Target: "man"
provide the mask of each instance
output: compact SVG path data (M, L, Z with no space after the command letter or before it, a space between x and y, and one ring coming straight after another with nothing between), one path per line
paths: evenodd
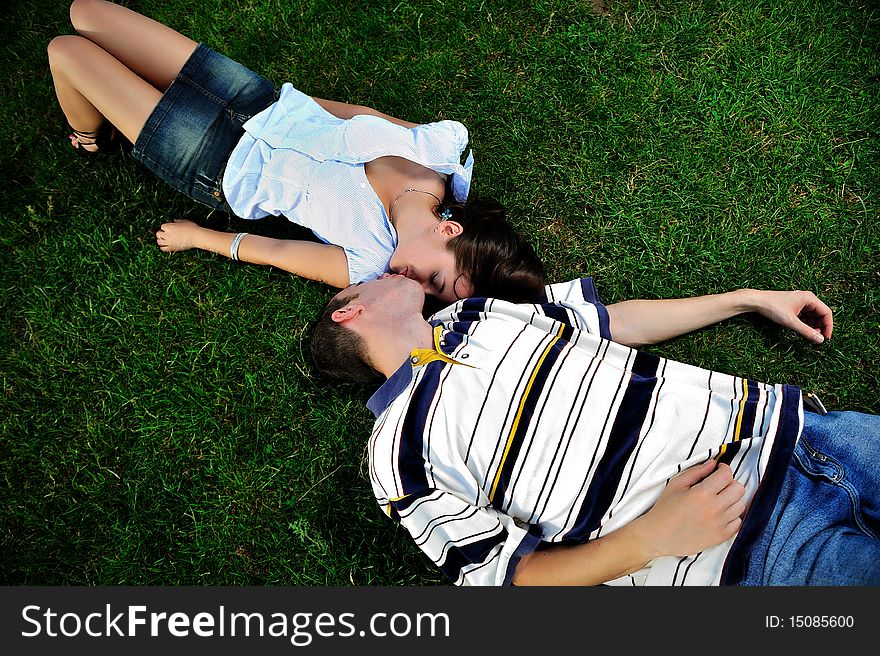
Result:
M397 275L342 290L326 307L312 338L313 357L323 371L341 378L369 380L376 372L387 379L367 404L377 417L368 448L373 492L388 515L405 526L418 545L455 584L656 584L660 585L873 584L880 582L880 551L876 462L880 462L880 423L875 415L825 412L816 398L790 385L772 385L685 365L634 350L744 312L756 311L819 344L833 335L832 311L811 293L746 290L695 298L660 301L628 301L603 307L590 279L548 286L545 304L517 305L493 299L465 299L425 320L421 314L424 298L420 285Z

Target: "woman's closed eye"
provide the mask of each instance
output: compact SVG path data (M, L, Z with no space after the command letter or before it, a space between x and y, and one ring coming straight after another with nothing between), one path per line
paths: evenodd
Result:
M433 288L437 291L438 294L442 294L445 288L445 283L442 279L438 281L439 277L438 272L433 272L429 279L429 282Z

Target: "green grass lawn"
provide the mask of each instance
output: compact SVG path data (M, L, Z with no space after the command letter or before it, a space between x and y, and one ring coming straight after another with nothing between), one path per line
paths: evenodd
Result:
M277 82L289 81L314 96L365 104L415 122L454 118L468 126L476 158L474 191L506 203L514 222L542 254L554 281L593 274L604 301L685 296L747 287L812 289L836 311L834 339L818 348L768 323L743 316L652 349L678 360L774 382L791 382L820 393L829 408L880 412L880 146L880 8L871 0L581 1L399 0L388 1L152 0L124 3L229 55ZM207 213L155 179L127 155L96 159L74 157L52 87L44 50L52 36L71 32L64 1L8 0L0 11L0 301L0 584L359 585L446 584L405 533L386 519L372 499L364 445L373 421L364 403L371 390L325 384L309 371L307 339L310 321L331 294L329 287L204 253L162 254L152 236L162 222L183 216L204 222ZM288 235L284 219L247 226L254 233ZM222 227L239 228L240 222L211 218Z

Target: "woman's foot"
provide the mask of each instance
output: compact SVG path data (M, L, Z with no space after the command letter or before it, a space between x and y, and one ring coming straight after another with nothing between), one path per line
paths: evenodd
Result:
M94 153L98 152L98 146L94 138L90 135L94 133L86 133L75 131L69 135L70 142L73 148L78 151L83 151L89 153Z
M109 151L113 147L118 145L118 139L119 135L115 127L108 123L103 123L96 131L81 131L74 129L69 136L71 145L78 154L95 154L99 152Z

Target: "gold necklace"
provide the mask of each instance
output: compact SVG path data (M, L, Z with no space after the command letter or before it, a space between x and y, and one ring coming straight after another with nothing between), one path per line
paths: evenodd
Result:
M412 192L416 192L426 194L431 196L438 201L438 208L442 203L440 198L431 192L426 191L414 188L408 188L394 198L389 207L389 218L393 224L393 214L394 208L397 202L401 197L407 193Z

